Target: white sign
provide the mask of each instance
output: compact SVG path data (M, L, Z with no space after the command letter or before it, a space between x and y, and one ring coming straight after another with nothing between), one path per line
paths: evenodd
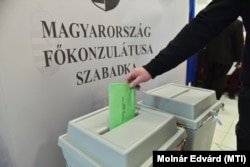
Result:
M0 167L64 167L64 162L61 149L57 144L58 137L66 132L68 121L108 105L108 84L112 82L124 82L125 75L133 68L148 63L178 32L188 21L188 1L162 0L128 0L124 1L114 0L107 1L97 0L73 0L69 1L57 0L9 0L0 2L0 114ZM141 91L137 92L137 100L141 99L143 91L171 82L180 83L185 83L186 64L184 63L173 70L142 85Z

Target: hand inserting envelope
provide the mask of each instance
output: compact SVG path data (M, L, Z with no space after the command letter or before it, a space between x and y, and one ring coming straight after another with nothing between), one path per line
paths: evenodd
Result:
M110 130L124 123L129 120L135 116L135 90L134 88L130 88L128 83L112 83L110 84L109 85L109 130Z

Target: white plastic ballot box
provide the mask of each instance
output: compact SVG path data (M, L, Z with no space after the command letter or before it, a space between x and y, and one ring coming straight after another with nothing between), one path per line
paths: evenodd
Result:
M68 166L73 167L94 167L98 166L107 167L127 167L152 166L152 159L153 151L160 150L178 150L178 146L182 145L186 138L186 130L177 126L175 118L172 114L165 113L157 111L142 106L136 108L136 116L130 120L111 130L108 129L109 111L108 106L78 118L68 122L68 126L67 133L59 137L58 144L62 149L65 160L66 159Z
M144 92L142 101L138 101L138 105L145 106L151 108L156 109L163 112L170 113L175 115L178 126L185 128L187 133L187 138L186 145L184 150L210 150L214 133L216 123L215 118L218 118L217 115L222 105L222 103L216 99L215 91L206 89L183 85L170 83L154 89Z

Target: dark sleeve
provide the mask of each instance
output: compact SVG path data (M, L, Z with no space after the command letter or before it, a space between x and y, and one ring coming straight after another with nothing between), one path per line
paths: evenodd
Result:
M172 41L170 41L166 48L160 51L158 55L147 64L143 66L151 75L153 79L158 75L170 70L178 65L198 51L205 46L207 42L217 35L226 27L234 21L239 15L238 5L237 0L214 0L204 9L188 24L182 29Z
M237 20L235 23L234 28L235 30L233 36L233 42L232 40L233 44L234 54L233 56L235 57L235 62L236 60L239 64L241 62L243 54L244 43L243 38L244 38L243 35L243 23L241 21Z

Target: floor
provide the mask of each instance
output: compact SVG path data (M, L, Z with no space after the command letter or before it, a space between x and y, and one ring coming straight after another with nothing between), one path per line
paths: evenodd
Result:
M237 103L238 97L236 96L237 97L233 100L228 98L227 93L226 93L221 97L221 101L225 104L223 109L222 109L218 112L218 116L222 123L222 125L216 124L216 126L212 144L211 146L211 150L236 150L236 141L235 130L235 126L238 120L238 114Z

